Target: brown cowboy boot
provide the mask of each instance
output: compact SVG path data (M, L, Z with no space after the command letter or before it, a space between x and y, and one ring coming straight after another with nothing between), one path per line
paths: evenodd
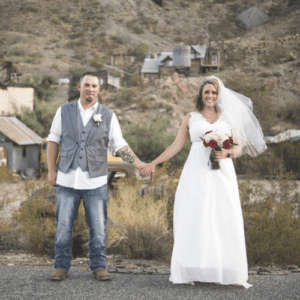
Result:
M111 277L109 273L104 269L97 269L97 270L93 272L95 279L96 279L100 281L110 281L111 279Z
M50 279L52 281L61 281L68 277L69 277L68 272L63 269L57 269L51 274Z

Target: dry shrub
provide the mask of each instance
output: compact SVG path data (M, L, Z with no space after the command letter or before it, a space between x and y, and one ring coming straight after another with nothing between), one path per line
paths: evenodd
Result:
M25 182L25 192L27 196L27 200L23 204L18 211L15 212L13 218L20 226L19 230L24 240L24 246L27 251L34 254L54 256L54 245L56 229L56 221L55 217L56 211L56 198L54 190L50 186L45 179L44 179L39 182L40 188L36 189L37 181L29 181ZM85 216L82 203L79 208L77 219L74 221L73 236L73 256L86 256L88 252L87 246L88 238L89 240L88 228L85 222Z
M55 220L55 204L47 199L47 195L51 187L45 184L43 185L41 194L36 198L32 196L35 185L35 181L27 181L24 186L27 199L20 208L19 210L14 213L13 218L15 221L21 225L20 233L24 236L24 246L29 252L37 254L48 254L53 256L53 245L56 225Z
M247 155L241 157L234 160L235 167L237 174L246 174L252 178L276 178L287 173L289 173L299 177L300 173L300 163L299 159L300 153L300 142L291 142L287 141L281 143L273 144L269 144L267 150L260 155L253 158Z
M22 241L20 237L19 230L17 224L6 222L1 222L0 225L0 241L1 249L9 250L14 249L18 249L22 248Z
M139 190L143 184L135 179L128 179L124 178L119 180L117 184L117 193L109 199L108 208L107 246L110 251L115 251L129 254L132 258L155 259L153 258L169 257L172 245L172 239L171 234L168 230L167 221L167 198L156 200L153 194L149 193L143 196L139 196Z
M300 198L299 193L295 193L294 189L297 184L293 181L281 178L279 181L273 182L273 186L271 191L258 184L252 186L248 183L240 184L240 191L243 209L246 237L248 261L249 265L278 263L277 264L300 264L300 227L299 210Z
M300 125L300 107L298 102L291 104L286 108L278 112L277 116L287 122L290 122L298 126Z
M0 168L0 181L3 182L13 182L17 179L13 176L13 173L8 170L7 166L3 165L1 165Z

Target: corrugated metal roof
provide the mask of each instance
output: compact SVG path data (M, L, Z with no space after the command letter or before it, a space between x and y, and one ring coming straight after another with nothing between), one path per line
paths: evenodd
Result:
M19 145L28 145L41 144L43 139L24 124L15 117L4 117L0 116L0 132L4 134L7 137L14 142Z
M281 133L275 136L266 136L265 139L266 143L278 143L286 141L290 141L294 142L298 140L300 140L300 130L288 130L286 131Z
M191 45L191 46L197 53L197 58L205 58L206 50L207 50L207 46L205 45L202 46L198 45Z
M164 60L169 57L170 58L173 60L173 52L162 52L160 56L159 57L159 63L162 64L163 64Z
M142 73L159 73L159 59L145 59L144 62L143 66L141 70Z

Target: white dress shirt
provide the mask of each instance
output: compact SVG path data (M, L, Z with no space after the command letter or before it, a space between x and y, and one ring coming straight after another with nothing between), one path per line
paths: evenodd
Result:
M79 167L75 170L70 169L66 174L58 170L57 175L56 183L63 186L72 188L85 190L86 189L93 189L98 188L107 183L107 176L101 176L94 178L90 178L88 171L85 172ZM109 135L109 142L114 152L116 152L123 147L128 145L126 141L124 140L118 120L115 114L113 113L111 120ZM59 107L56 113L51 126L50 133L46 141L51 141L60 144L62 137L61 107ZM82 105L79 98L78 103L79 109L83 124L85 126L98 108L99 103L97 101L92 107L85 110Z

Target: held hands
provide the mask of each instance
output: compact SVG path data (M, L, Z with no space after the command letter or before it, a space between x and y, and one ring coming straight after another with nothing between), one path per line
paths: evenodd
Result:
M144 164L140 167L138 169L139 172L143 179L144 178L150 176L150 177L152 180L153 176L155 169L155 164L151 163L147 164Z

